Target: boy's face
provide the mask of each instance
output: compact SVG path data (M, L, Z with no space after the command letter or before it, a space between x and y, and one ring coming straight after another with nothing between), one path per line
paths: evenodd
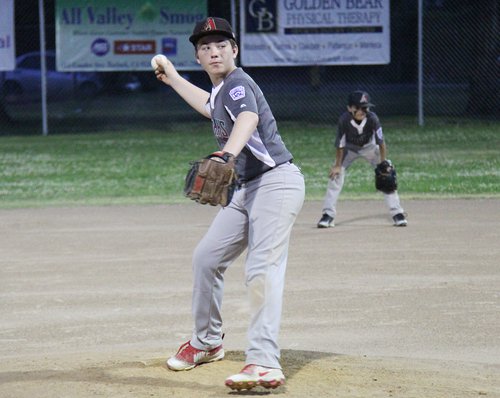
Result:
M223 36L217 35L208 35L199 40L196 46L196 58L206 72L212 77L219 77L223 78L233 70L235 69L235 59L238 53L237 45L233 47L230 41Z
M348 111L352 114L354 119L357 121L361 121L366 118L367 113L370 109L367 107L360 107L353 105L347 107Z

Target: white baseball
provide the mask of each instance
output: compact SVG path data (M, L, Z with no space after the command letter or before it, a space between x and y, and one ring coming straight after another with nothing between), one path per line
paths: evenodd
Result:
M151 65L154 70L156 70L160 64L161 65L164 61L165 63L167 60L166 56L162 54L156 54L151 60Z

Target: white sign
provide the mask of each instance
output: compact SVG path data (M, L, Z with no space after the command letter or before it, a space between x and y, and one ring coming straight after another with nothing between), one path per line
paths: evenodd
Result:
M199 70L200 66L195 59L193 46L188 40L197 21L207 17L207 0L149 0L145 2L135 2L128 0L56 0L56 31L57 69L63 71L114 71L151 70L150 60L156 54L164 54L172 61L178 70Z
M15 56L14 21L14 0L0 0L0 70L15 70Z
M240 12L241 40L240 38L241 62L243 66L273 66L379 64L388 64L390 60L390 7L389 0L242 0Z

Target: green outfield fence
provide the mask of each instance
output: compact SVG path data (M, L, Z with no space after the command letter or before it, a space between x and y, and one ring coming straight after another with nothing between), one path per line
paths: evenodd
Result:
M364 89L371 93L377 112L381 118L399 120L412 124L421 124L419 109L423 109L424 123L453 122L462 118L476 120L498 122L500 103L500 66L499 29L500 4L499 0L391 0L391 63L386 65L343 66L273 67L245 68L261 86L278 120L288 120L309 123L335 123L340 112L344 109L346 96L351 90ZM56 100L49 99L47 110L49 133L91 132L139 129L163 129L170 124L185 121L194 121L200 118L172 91L155 80L153 72L100 72L102 84L99 94L87 99L75 94ZM21 102L9 101L3 88L0 97L0 135L41 133L42 109L39 98ZM39 0L15 0L15 30L17 55L39 50ZM46 48L55 49L54 0L44 0L44 11ZM238 5L239 1L209 0L209 13L229 19L238 15L238 6L232 16L231 5ZM203 72L193 72L186 75L192 81L208 89L210 84ZM419 25L422 29L421 66L419 69ZM419 20L419 6L422 12Z

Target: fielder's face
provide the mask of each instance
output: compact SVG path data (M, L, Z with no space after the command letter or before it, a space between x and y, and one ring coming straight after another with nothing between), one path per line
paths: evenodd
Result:
M356 121L360 122L365 119L369 108L365 107L351 106L346 107Z
M198 62L209 75L214 85L217 85L221 81L231 72L236 69L235 60L238 53L238 47L234 45L225 37L217 35L210 35L202 38L198 41L196 48L196 57Z

